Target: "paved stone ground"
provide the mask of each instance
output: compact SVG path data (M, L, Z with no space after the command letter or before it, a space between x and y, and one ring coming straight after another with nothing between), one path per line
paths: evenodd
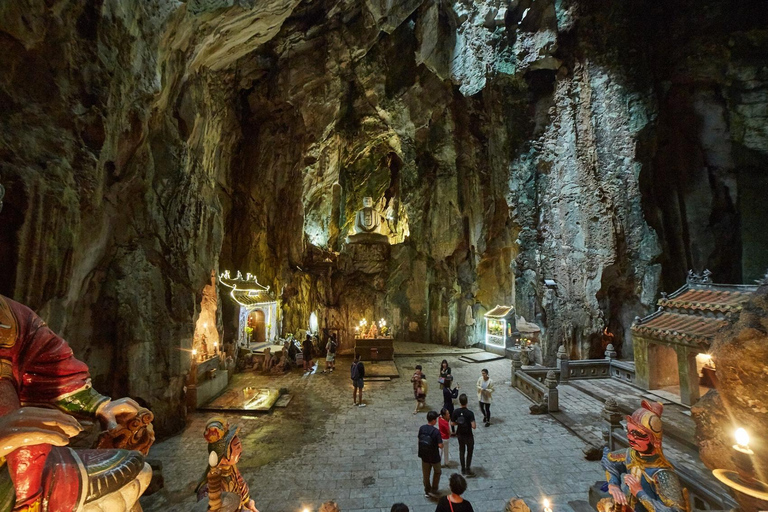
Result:
M427 405L438 410L442 402L436 379L440 356L398 356L396 361L403 377L389 382L366 382L366 408L352 407L348 373L349 359L340 359L339 370L331 375L300 375L299 371L281 377L239 375L232 384L285 387L295 396L288 408L256 417L230 416L230 420L241 424L245 454L239 466L247 480L260 512L297 512L306 506L315 511L321 502L332 499L338 502L342 511L387 511L394 502L403 501L415 512L433 512L436 503L423 497L420 462L416 455L416 431L425 421L425 414L413 415L414 402L409 377L415 364L422 364L431 384ZM543 496L552 499L554 512L570 512L569 501L587 499L587 487L603 476L599 463L585 461L581 450L585 444L552 417L529 415L530 401L509 386L509 360L475 364L458 361L456 356L447 356L458 385L469 392L470 408L479 413L474 388L481 368L487 367L496 383L491 427L478 426L473 467L478 476L468 480L469 488L465 495L477 512L501 511L508 498L520 496L536 511ZM201 430L210 414L195 413L184 433L154 445L150 457L164 461L165 490L141 500L146 511L187 511L194 502L193 490L204 469L207 455ZM456 461L451 468L444 468L440 488L447 493L447 477L459 466ZM452 459L458 460L458 446L454 437L450 447Z

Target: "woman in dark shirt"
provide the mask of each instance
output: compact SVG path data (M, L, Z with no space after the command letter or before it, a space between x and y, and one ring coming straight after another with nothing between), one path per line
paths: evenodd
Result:
M451 369L448 364L447 360L443 359L441 363L440 369L439 376L441 380L445 380L446 376L451 375ZM443 382L440 382L440 387L443 388L444 384Z
M438 502L435 512L475 512L470 502L460 496L466 491L467 485L466 481L463 476L457 473L453 473L449 478L450 494L441 498Z
M443 407L448 410L452 417L454 409L453 399L458 397L459 390L459 386L451 390L452 379L445 379L445 384L442 390L443 395L444 403ZM455 426L451 425L451 432L455 434Z

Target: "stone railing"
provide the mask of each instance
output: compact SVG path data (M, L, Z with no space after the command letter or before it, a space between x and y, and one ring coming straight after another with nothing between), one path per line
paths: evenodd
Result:
M557 367L560 372L560 382L566 382L570 380L599 379L613 378L633 385L635 381L635 374L634 363L621 361L616 359L617 354L613 346L609 344L606 349L605 354L605 359L594 359L570 361L564 346L560 346L557 353Z
M535 403L542 407L546 406L546 412L557 412L559 409L559 399L557 387L558 383L558 378L556 370L552 369L548 369L522 370L522 362L519 354L513 354L511 369L511 385L520 391Z
M734 510L738 508L736 501L723 489L705 480L700 476L682 466L676 466L676 471L683 487L688 489L689 499L691 508L697 510ZM623 425L621 423L623 416L615 399L608 397L602 410L603 430L603 438L609 451L621 450L628 447L628 443Z

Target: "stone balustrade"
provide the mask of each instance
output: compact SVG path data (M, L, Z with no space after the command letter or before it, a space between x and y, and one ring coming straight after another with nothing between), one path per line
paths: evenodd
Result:
M519 354L513 354L511 369L511 385L520 391L535 403L547 405L547 412L557 412L559 409L559 397L557 388L558 382L558 376L555 369L538 369L533 370L529 369L525 370L522 369L522 362Z

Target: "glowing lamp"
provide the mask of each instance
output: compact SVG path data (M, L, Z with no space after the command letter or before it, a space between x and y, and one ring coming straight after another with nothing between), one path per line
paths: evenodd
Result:
M750 439L749 435L744 428L738 428L735 433L736 445L732 446L740 452L744 453L753 454L752 450L748 447Z
M550 507L550 502L546 497L543 501L544 512L552 512L552 510Z

